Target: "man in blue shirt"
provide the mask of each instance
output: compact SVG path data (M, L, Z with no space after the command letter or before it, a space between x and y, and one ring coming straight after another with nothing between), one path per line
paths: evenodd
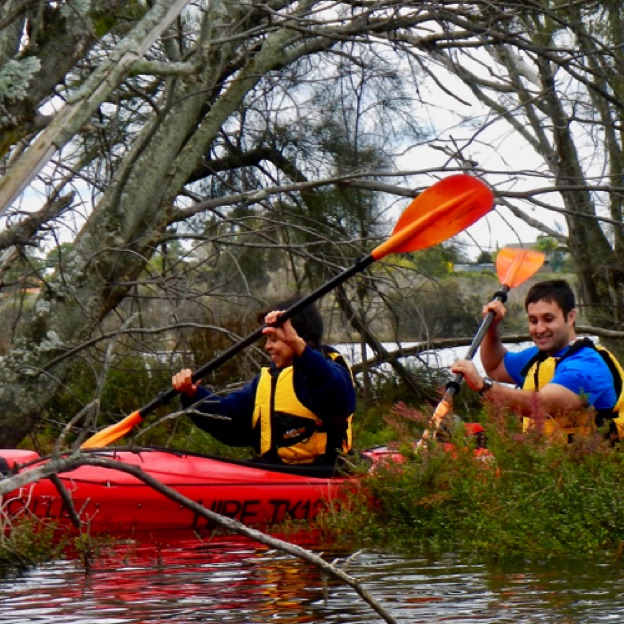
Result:
M593 419L588 419L587 406L598 410L611 410L617 401L612 373L598 352L578 339L575 330L576 312L574 294L565 280L549 280L534 284L527 294L525 301L529 332L535 346L519 352L510 352L503 345L498 328L506 312L503 302L495 300L484 306L483 315L493 311L495 315L481 346L481 359L488 376L483 378L470 360L458 360L450 369L455 373L462 373L469 386L494 401L507 406L524 417L524 430L529 429L539 418L546 419L544 429L546 433L561 431L569 436L578 433L588 433L593 427Z

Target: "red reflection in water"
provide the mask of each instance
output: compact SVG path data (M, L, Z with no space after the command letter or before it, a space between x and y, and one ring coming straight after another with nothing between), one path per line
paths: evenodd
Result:
M235 622L266 621L278 613L280 622L302 623L319 621L318 613L310 612L307 605L324 603L323 582L319 572L309 564L267 548L245 538L229 536L171 542L164 545L142 541L134 543L114 545L98 556L89 573L84 573L77 561L70 573L59 561L65 579L65 583L52 583L12 595L12 612L22 614L14 622L40 621L28 619L30 614L46 612L60 618L63 623L96 624L100 622L198 622L226 621ZM204 613L200 620L190 615ZM6 621L2 616L0 606L0 621Z

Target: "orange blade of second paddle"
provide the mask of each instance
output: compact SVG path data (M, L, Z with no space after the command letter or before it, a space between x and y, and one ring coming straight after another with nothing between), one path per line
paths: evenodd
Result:
M500 283L510 288L514 288L523 283L535 274L543 264L546 256L541 252L532 250L508 248L503 248L498 252L496 260L496 268Z

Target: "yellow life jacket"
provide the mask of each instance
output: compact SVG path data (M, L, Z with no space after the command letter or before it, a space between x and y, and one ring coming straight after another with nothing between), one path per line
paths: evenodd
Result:
M352 414L348 417L346 423L342 422L334 426L326 423L300 402L296 395L293 382L294 372L293 365L277 371L266 368L262 368L257 388L252 426L255 430L259 426L259 452L262 457L273 452L286 464L301 464L312 463L324 456L330 459L337 449L347 452L352 448ZM350 369L340 354L328 351L327 355Z
M526 376L522 388L531 391L538 391L551 381L554 376L556 367L561 361L586 347L595 349L606 363L613 377L614 384L617 400L612 410L597 410L595 417L588 412L581 412L577 414L548 418L544 424L544 433L550 436L565 435L570 439L575 436L588 436L595 432L595 423L601 424L605 419L609 422L610 432L613 438L624 439L624 370L615 356L607 349L600 345L596 345L588 338L578 339L561 357L547 357L543 359L538 354L528 362L521 374ZM523 432L529 430L534 425L534 418L523 417Z

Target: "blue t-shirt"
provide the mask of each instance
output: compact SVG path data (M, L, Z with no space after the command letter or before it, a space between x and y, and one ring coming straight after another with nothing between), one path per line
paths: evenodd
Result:
M581 349L572 355L560 361L556 366L554 376L550 382L563 386L578 395L588 397L588 403L597 410L611 410L617 399L614 386L613 375L599 353L591 347ZM518 386L522 387L524 380L520 373L531 358L538 353L537 347L531 347L519 352L507 352L504 358L504 365L508 374ZM566 347L555 354L555 357L562 356L570 347Z

